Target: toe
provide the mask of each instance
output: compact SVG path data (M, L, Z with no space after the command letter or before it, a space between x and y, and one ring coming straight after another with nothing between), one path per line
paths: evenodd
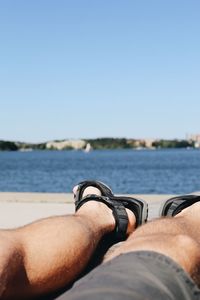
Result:
M83 197L84 197L90 194L101 195L101 194L100 190L94 187L90 186L88 187L84 190Z
M86 195L93 194L101 196L99 195L101 195L101 191L97 188L90 186L88 187L84 190L83 197L88 196ZM78 189L78 185L76 185L73 189L73 194L75 198L76 196L76 194Z

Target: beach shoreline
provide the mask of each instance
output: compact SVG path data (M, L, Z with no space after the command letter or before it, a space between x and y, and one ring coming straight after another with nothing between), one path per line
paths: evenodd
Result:
M55 216L70 214L74 213L75 209L74 204L73 194L69 193L64 194L62 193L26 193L4 192L0 192L0 228L4 229L9 228L14 228L25 225L40 219ZM159 213L160 207L163 201L171 197L173 195L127 195L134 197L143 199L147 201L149 205L149 220L159 217Z
M2 202L6 202L6 203L10 202L31 203L74 203L73 194L71 193L39 193L17 192L0 192L0 203ZM129 194L125 196L127 196L139 198L141 198L147 201L148 202L160 202L173 196L174 195L158 194Z

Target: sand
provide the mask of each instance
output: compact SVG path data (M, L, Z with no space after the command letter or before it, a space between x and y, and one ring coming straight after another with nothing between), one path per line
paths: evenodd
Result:
M12 228L25 225L26 224L35 221L35 220L51 216L56 215L70 214L74 212L73 195L71 194L65 194L33 193L0 193L0 228ZM162 202L167 199L173 196L171 195L128 195L130 196L142 198L146 200L149 204L149 219L155 218L159 216L159 209Z

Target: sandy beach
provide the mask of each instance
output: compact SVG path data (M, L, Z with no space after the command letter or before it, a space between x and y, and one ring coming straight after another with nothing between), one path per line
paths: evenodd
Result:
M11 228L24 225L39 219L51 216L56 215L70 214L74 212L73 194L63 194L35 193L6 193L0 193L0 228ZM128 196L138 197L144 199L148 202L149 206L149 219L152 219L158 217L160 205L164 200L169 198L174 195L130 195Z

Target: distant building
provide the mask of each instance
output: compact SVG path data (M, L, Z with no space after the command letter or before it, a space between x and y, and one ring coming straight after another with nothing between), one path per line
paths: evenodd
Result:
M196 148L200 148L200 134L193 134L191 135L187 135L187 140L191 142L194 142L194 147Z
M148 148L153 148L153 144L155 141L155 139L145 139L145 146Z
M151 149L155 148L153 146L154 141L155 143L155 139L139 139L137 140L129 140L127 141L129 145L133 145L134 148L147 148Z
M63 140L65 141L60 141L56 142L56 141L47 142L46 147L48 149L62 150L71 148L77 150L78 150L82 149L86 147L86 142L82 140Z

